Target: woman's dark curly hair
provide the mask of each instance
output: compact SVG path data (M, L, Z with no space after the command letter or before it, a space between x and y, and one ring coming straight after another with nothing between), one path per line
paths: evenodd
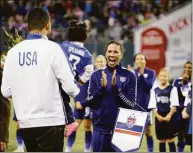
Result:
M86 24L82 22L78 22L77 20L72 20L69 22L69 26L67 32L67 37L69 41L73 41L84 42L87 38L87 28Z

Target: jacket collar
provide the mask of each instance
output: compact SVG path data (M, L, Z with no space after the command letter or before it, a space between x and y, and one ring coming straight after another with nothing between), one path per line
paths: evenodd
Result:
M76 41L72 41L70 42L78 46L83 47L84 47L84 43Z
M109 67L107 64L107 69L112 72L114 71L112 70L114 70L118 71L122 69L122 67L121 62L120 64L114 67L115 68Z
M29 35L28 33L27 40L38 39L44 39L48 40L48 37L44 35L42 35L38 33L30 33Z
M135 69L135 73L137 76L139 72L137 68ZM144 70L144 74L147 70L147 69L145 66Z

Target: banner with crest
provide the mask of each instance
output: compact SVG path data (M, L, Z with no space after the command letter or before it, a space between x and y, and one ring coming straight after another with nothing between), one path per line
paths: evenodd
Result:
M120 108L114 130L111 142L114 149L118 152L131 152L136 151L140 148L144 133L148 120L148 112L144 112L133 110L128 109Z

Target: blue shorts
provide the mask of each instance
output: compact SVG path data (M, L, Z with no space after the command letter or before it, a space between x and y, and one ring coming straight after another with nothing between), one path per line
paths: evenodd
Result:
M178 132L185 132L186 134L188 127L189 119L183 119L182 116L182 112L180 111L176 111L178 112L174 113L173 117L175 118L175 127L177 128Z
M112 134L107 133L95 130L93 131L92 144L92 148L93 152L115 152L115 151L112 147L111 141L112 137Z
M88 107L84 108L86 109L81 110L77 110L75 106L74 110L74 114L73 114L75 119L79 119L81 120L85 119L89 119L93 118L90 116L92 115L91 113L91 109ZM80 91L80 93L76 96L74 100L76 101L74 102L79 101L80 101L80 102L85 100L86 95L87 97L88 84L89 86L88 80L84 85L80 86L79 85Z
M80 110L79 110L75 108L74 111L74 118L77 119L83 120L84 119L90 119L91 120L92 119L92 115L91 110L89 107L84 108L86 109Z

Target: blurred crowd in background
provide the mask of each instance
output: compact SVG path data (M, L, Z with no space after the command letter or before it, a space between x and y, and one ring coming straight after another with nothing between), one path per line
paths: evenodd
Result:
M1 26L6 27L8 31L13 32L16 27L20 33L24 38L28 32L26 21L26 17L31 8L38 7L42 7L49 11L52 19L52 34L50 35L50 39L59 42L65 40L65 32L68 25L68 21L71 19L76 19L80 21L86 22L89 32L89 40L94 41L97 39L114 39L128 41L133 41L133 31L152 22L153 21L163 17L167 13L173 8L183 4L183 3L192 0L126 0L116 0L112 1L104 0L4 0L0 0L0 14Z

